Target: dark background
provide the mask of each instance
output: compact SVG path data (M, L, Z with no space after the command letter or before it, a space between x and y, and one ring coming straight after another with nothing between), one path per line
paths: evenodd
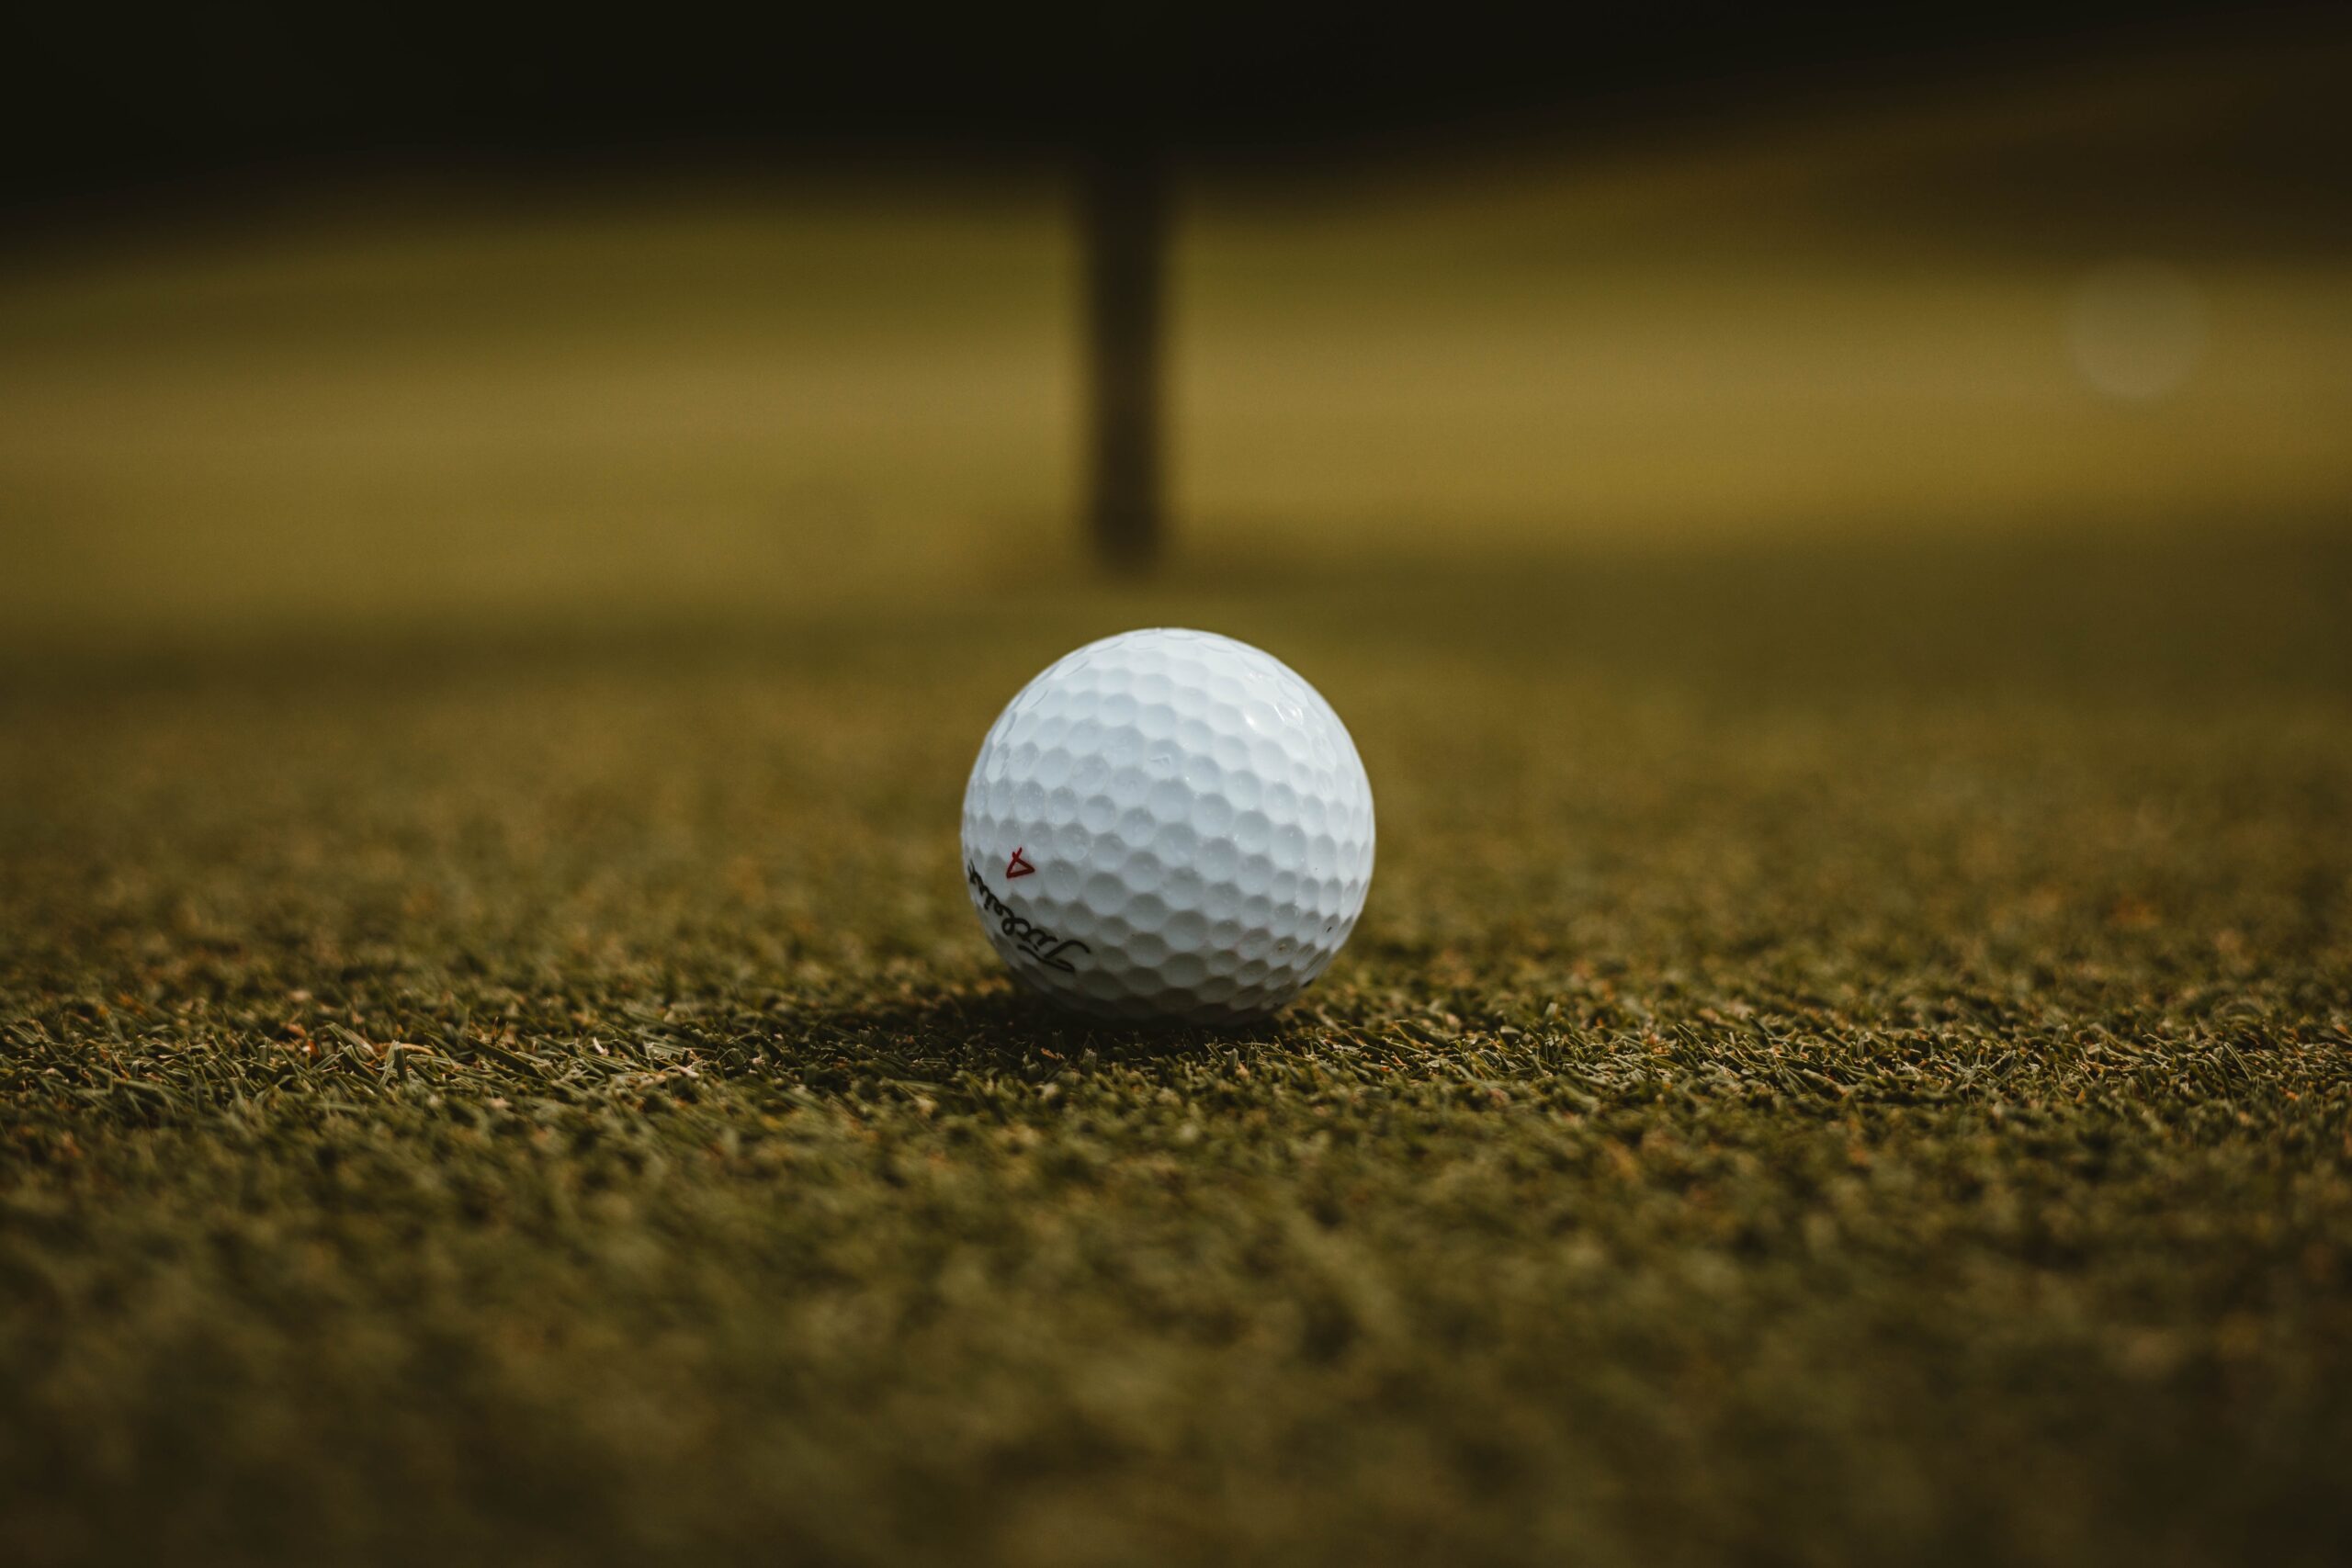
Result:
M173 188L193 178L320 176L360 165L503 160L592 166L617 160L837 156L882 151L968 157L1046 157L1109 141L1148 139L1210 164L1363 155L1402 141L1559 134L1629 123L1721 119L1793 105L1839 86L1931 82L2024 60L2048 62L2165 39L2236 38L2313 20L2326 8L2076 1L2017 10L1956 4L1743 6L1684 2L1634 6L1471 4L1390 10L1214 3L1091 8L905 6L527 16L460 5L296 6L244 4L139 17L103 7L43 7L13 24L0 187L19 209ZM2313 164L2345 141L2341 120L2307 126Z

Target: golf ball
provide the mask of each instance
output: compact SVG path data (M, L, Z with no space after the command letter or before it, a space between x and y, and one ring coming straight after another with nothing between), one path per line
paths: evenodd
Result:
M1234 639L1198 631L1148 628L1094 641L1054 663L1016 695L983 739L965 795L961 833L968 893L993 945L1021 980L1067 1006L1109 1018L1218 1021L1264 1012L1286 1003L1323 971L1347 939L1362 909L1373 868L1375 826L1369 782L1346 728L1314 687L1273 657Z

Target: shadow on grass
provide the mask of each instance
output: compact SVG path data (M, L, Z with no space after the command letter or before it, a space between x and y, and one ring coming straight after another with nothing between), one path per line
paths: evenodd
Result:
M775 1043L790 1055L814 1055L836 1043L849 1061L891 1076L922 1077L927 1073L1005 1072L1028 1077L1047 1075L1069 1064L1088 1060L1143 1064L1211 1055L1282 1043L1313 1022L1291 1010L1227 1024L1112 1021L1073 1012L1013 985L970 989L941 988L937 992L831 1007L797 1009Z
M1213 623L1265 641L1318 637L1352 647L1374 626L1390 663L1427 656L1488 661L1498 670L1558 667L1747 689L1835 692L1985 687L2154 691L2343 690L2351 646L2336 607L2352 580L2352 539L2334 519L2283 518L2230 532L2115 536L2054 520L2036 535L1759 542L1703 551L1561 549L1437 562L1385 557L1351 566L1200 560L1144 586L1065 585L1049 597L1012 594L984 605L929 602L817 609L759 616L650 611L588 621L555 613L482 625L455 617L390 618L298 635L272 626L236 633L160 629L145 639L20 644L0 635L0 696L83 700L101 694L199 691L401 693L521 678L699 678L733 671L825 682L854 678L916 689L1012 641L1032 655L1125 625Z

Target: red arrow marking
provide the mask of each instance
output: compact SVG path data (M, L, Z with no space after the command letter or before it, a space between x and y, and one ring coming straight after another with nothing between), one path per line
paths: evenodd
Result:
M1016 848L1008 863L1005 874L1009 880L1015 879L1033 874L1037 868L1025 859L1022 848Z

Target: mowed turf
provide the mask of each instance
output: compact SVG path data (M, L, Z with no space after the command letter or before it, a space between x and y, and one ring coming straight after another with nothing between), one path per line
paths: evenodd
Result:
M1818 550L1219 586L926 600L881 614L588 633L249 642L170 659L10 663L0 742L0 1559L48 1561L1090 1562L2343 1562L2352 1529L2352 656L2340 536L2194 545ZM962 890L955 831L965 768L996 707L1045 660L1092 634L1172 619L1257 639L1317 680L1354 728L1379 800L1379 868L1355 942L1298 1008L1234 1033L1153 1033L1068 1021L1020 998L987 951Z
M1077 553L1079 265L1065 191L876 178L352 188L340 209L222 207L206 227L17 242L0 260L0 1562L1007 1563L2340 1563L2352 1551L2352 254L2327 159L2346 51L2093 61L1998 91L1889 96L1474 169L1442 159L1313 186L1187 185L1171 266L1173 570L1149 592L1097 584ZM1303 1004L1261 1027L1212 1035L1077 1025L1016 995L968 909L955 838L965 770L999 706L1046 660L1094 635L1172 622L1255 640L1313 678L1353 727L1378 796L1380 863L1357 940ZM2111 398L2083 367L2083 300L2132 257L2168 265L2199 307L2198 353L2167 397Z

